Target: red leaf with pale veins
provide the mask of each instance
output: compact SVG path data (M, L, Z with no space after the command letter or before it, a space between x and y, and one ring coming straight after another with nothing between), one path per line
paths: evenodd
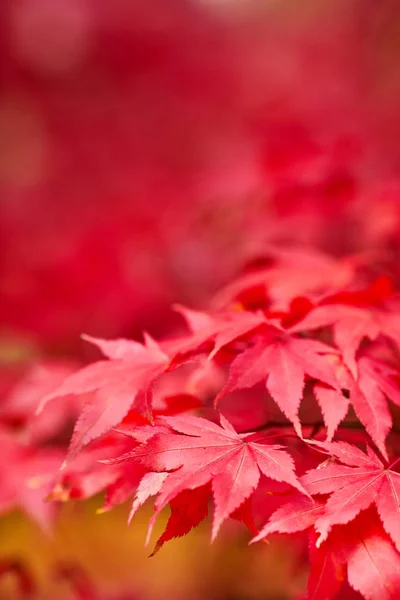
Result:
M249 498L258 485L260 475L254 456L247 448L242 448L239 453L235 452L224 461L224 467L217 476L212 478L212 490L215 506L212 530L212 540L215 539L220 528L225 519L238 509L243 502Z
M387 364L370 356L363 356L359 359L358 366L359 370L364 376L366 378L374 380L379 388L392 402L398 406L400 406L400 387L399 383L400 379L400 375L399 371ZM367 388L368 383L366 385Z
M365 387L355 386L351 392L351 402L358 418L365 427L367 431L383 455L387 458L387 453L385 443L386 438L390 430L392 423L392 419L384 396L373 381L370 389Z
M357 416L364 426L376 445L386 458L386 452L385 441L392 425L392 418L387 403L386 396L396 404L400 406L400 388L397 382L398 374L394 368L376 359L366 355L361 357L357 363L357 380L353 379L341 361L339 357L332 355L329 359L331 360L341 389L345 389L351 391L349 400L340 392L319 384L314 385L314 393L323 415L324 421L328 429L328 441L331 440L338 426L346 415L348 407L351 403Z
M301 494L297 494L296 496L275 511L271 516L267 524L263 527L255 538L250 542L253 543L259 541L264 538L273 533L292 533L302 531L312 526L317 518L323 514L324 504L314 501L310 498Z
M195 311L179 306L178 311L183 315L189 326L192 332L192 337L173 340L171 344L171 351L176 354L176 358L189 353L197 353L203 350L206 344L208 345L209 358L213 358L223 347L228 345L256 330L268 327L268 322L263 313L255 313L247 311L229 312L222 312L210 317L207 313Z
M318 518L315 524L315 528L320 535L318 545L325 540L334 525L345 524L353 520L363 510L367 509L370 505L375 504L385 529L392 539L396 546L400 551L400 474L393 470L398 460L386 467L369 447L367 455L356 449L353 454L349 456L349 444L334 443L318 443L317 445L345 464L331 464L325 467L313 469L301 478L302 483L311 494L331 494L325 506L324 514ZM364 459L359 456L363 453Z
M380 333L380 329L376 322L372 319L369 314L364 311L358 311L354 309L355 314L340 320L334 326L334 337L337 347L341 350L344 362L348 367L353 376L357 379L357 366L356 355L362 341L365 337L372 341L376 339Z
M358 518L356 522L351 524L346 532L346 541L348 546L347 567L347 573L349 584L367 600L398 600L400 590L400 555L393 546L389 538L374 515L368 511Z
M346 416L351 401L343 395L342 390L349 390L352 385L352 379L350 373L343 363L342 358L336 354L326 355L325 359L331 361L340 390L333 389L324 384L318 383L314 385L313 391L322 413L324 422L327 428L327 438L329 442L332 439L340 423Z
M168 432L169 428L165 424L161 424L159 419L157 416L153 424L146 424L134 427L129 423L122 423L120 427L114 429L114 431L127 437L131 438L139 443L144 443L157 433Z
M327 454L334 457L347 466L360 467L370 467L372 461L378 468L382 464L378 457L372 451L367 455L360 449L352 444L344 441L329 443L312 440L308 442Z
M400 347L400 317L395 307L390 306L378 307L374 306L366 307L357 307L338 303L336 304L325 304L310 311L305 318L290 329L291 332L302 332L329 326L333 327L335 343L342 353L346 365L352 373L353 377L357 379L357 365L356 356L363 339L375 340L379 335L383 335Z
M83 446L104 434L121 422L135 402L145 413L150 411L153 387L160 376L168 370L169 366L168 358L150 338L146 336L145 345L125 340L96 340L90 337L90 341L99 346L102 351L112 358L108 360L99 361L84 368L68 377L58 388L42 400L41 410L51 400L71 394L86 395L86 402L75 426L66 462L71 460Z
M374 510L368 509L356 517L352 523L334 528L327 540L320 545L316 543L315 532L311 532L309 549L310 563L310 571L307 589L307 600L332 600L341 587L347 570L347 576L350 586L359 593L367 600L397 600L400 587L400 555L383 529ZM343 598L348 597L344 593Z
M286 482L302 491L294 472L292 458L277 445L268 445L268 437L262 434L238 435L228 421L221 416L221 427L203 418L183 416L162 419L175 431L170 433L159 433L152 437L144 444L117 460L140 461L148 469L164 476L159 488L154 488L151 474L145 477L151 481L151 495L159 493L155 505L157 514L180 493L188 489L192 490L211 482L215 507L212 532L212 538L215 538L222 523L250 497L258 485L261 474L272 479Z
M145 333L144 336L144 344L130 340L121 338L113 340L108 340L97 338L84 334L81 338L92 344L97 346L104 356L112 360L132 360L138 363L148 364L150 355L155 362L158 358L158 362L162 363L168 361L168 357L161 349L157 342Z
M358 418L365 427L367 431L385 458L387 458L385 443L386 438L392 426L392 418L387 403L385 395L380 385L381 381L376 379L373 372L370 367L370 360L361 358L359 362L359 366L358 370L359 374L357 382L352 387L350 394L351 402Z
M208 358L213 358L222 348L243 337L253 332L253 334L257 331L268 330L269 326L267 321L263 313L253 313L245 311L240 311L231 313L230 318L220 329L215 337L214 347Z
M261 381L266 380L266 386L272 397L284 414L294 425L297 432L301 436L301 429L298 412L302 397L306 374L330 386L336 388L338 384L333 367L330 361L325 358L323 353L332 353L332 348L315 340L307 340L289 336L271 327L269 336L259 337L253 346L243 352L232 362L227 383L216 400L236 390L252 387Z
M341 388L351 391L349 400L340 393L319 384L314 386L314 392L319 405L323 413L324 421L328 428L328 441L330 441L338 426L346 415L348 405L351 403L357 416L383 455L387 458L385 442L392 425L392 419L386 397L400 407L400 388L398 384L398 372L392 367L372 357L366 355L359 358L357 365L358 379L354 380L344 366L340 365L339 357L331 357L338 362L335 366L337 378Z

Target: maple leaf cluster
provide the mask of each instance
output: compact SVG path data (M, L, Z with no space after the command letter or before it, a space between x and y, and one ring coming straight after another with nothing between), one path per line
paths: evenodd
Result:
M371 135L365 157L358 147L365 134L361 104L374 125L398 119L375 114L371 99L354 82L354 71L363 72L364 58L358 61L352 26L357 10L332 7L332 30L343 42L337 47L311 17L309 24L279 28L279 13L252 29L214 15L190 2L163 3L77 2L20 1L0 8L1 55L0 77L10 92L0 96L0 131L6 127L6 160L0 159L1 243L7 250L1 263L0 309L8 331L39 343L46 359L34 363L34 351L21 371L9 374L2 366L0 381L0 514L19 507L49 532L61 502L104 494L103 513L129 500L131 522L142 505L153 498L154 513L149 522L148 542L158 515L169 506L170 518L151 555L173 538L185 535L211 514L211 541L234 519L248 529L251 544L278 534L295 536L309 555L308 599L348 598L350 588L368 600L394 600L400 595L400 304L399 183L381 175L382 165L367 153L393 143ZM60 353L83 357L74 341L82 327L92 335L131 335L141 328L175 336L158 340L144 332L142 340L83 336L91 354L103 357L85 366L55 358ZM18 562L0 564L0 573L17 572L23 589L32 585ZM63 571L85 597L87 583L79 572L67 568ZM372 24L376 10L367 0L361 38ZM206 303L210 295L247 260L247 268ZM259 55L273 55L273 65L260 73ZM168 313L166 307L174 297L205 311L178 305ZM290 86L280 72L293 71ZM382 152L382 164L397 156ZM70 94L58 93L67 84Z
M105 490L104 512L133 497L129 521L147 500L154 496L154 514L150 520L148 539L158 515L169 504L171 514L165 530L154 546L153 555L169 539L186 534L206 517L212 500L211 540L215 539L228 518L243 522L253 535L252 543L276 533L291 534L304 531L309 538L310 572L307 597L317 599L334 598L347 576L348 584L368 600L394 599L400 590L399 443L396 428L396 411L400 405L399 366L400 323L399 298L391 280L355 256L336 259L315 250L270 248L265 266L253 268L217 295L206 312L175 306L188 325L189 333L157 342L146 333L142 342L125 339L105 340L85 336L85 340L98 348L104 357L72 373L42 398L38 413L43 413L67 399L79 399L82 408L74 427L68 452L50 497L54 499L85 498Z

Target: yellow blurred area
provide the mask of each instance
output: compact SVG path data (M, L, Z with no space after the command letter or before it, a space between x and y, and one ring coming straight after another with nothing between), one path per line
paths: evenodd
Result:
M294 579L296 551L288 551L288 546L278 538L274 538L271 544L258 544L247 547L249 536L243 527L233 522L225 526L224 536L210 545L210 525L208 521L184 538L172 541L153 558L147 558L151 549L144 546L150 509L144 508L128 529L127 524L128 507L123 507L102 515L96 515L97 502L64 505L53 539L46 538L36 526L17 513L1 518L0 560L17 557L31 574L37 587L37 600L73 600L77 597L68 582L57 580L57 568L66 565L82 569L101 599L140 598L151 600L162 598L183 599L187 598L266 599L282 600L292 597L303 589L304 581L302 572ZM16 577L9 573L0 580L0 600L18 600L20 597ZM153 545L162 531L168 516L167 511L157 524L152 540Z

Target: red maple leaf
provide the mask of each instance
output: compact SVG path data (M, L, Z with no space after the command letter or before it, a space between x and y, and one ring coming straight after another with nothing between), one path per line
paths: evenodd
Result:
M347 574L348 582L353 589L359 592L368 600L395 600L398 596L400 581L400 556L376 515L375 511L369 509L359 514L353 521L345 525L335 526L325 541L319 543L315 531L311 529L309 539L309 548L310 570L307 585L307 600L332 600L340 590ZM320 519L324 509L324 503L316 502L306 496L297 494L272 514L267 524L251 542L256 542L273 533L298 533L310 528ZM357 449L344 445L343 450L352 462L361 462L363 453L358 454Z
M241 352L232 362L227 383L218 396L217 401L222 397L236 390L252 387L262 381L266 381L266 387L274 400L285 415L293 424L297 432L301 437L301 428L298 412L303 394L306 375L326 384L332 388L337 388L338 383L333 366L324 356L332 353L333 349L319 341L291 336L276 328L270 327L266 334L255 339L254 345Z
M347 577L351 587L362 594L366 600L397 600L400 588L400 556L394 547L389 537L384 531L375 514L369 510L362 514L352 523L347 526L336 539L336 548L344 547L344 552L347 564Z
M331 600L341 588L345 575L346 560L343 552L344 540L343 535L338 535L336 529L318 549L315 544L315 532L311 530L309 543L310 569L307 587L307 600ZM323 512L324 504L302 495L296 493L291 499L276 510L271 516L268 522L251 542L252 543L259 541L269 535L275 533L282 533L291 534L305 531L313 526L316 520Z
M43 399L39 411L43 409L48 402L57 398L73 395L85 395L86 403L75 425L67 459L71 460L84 445L106 433L123 420L133 405L141 412L148 415L151 409L151 405L153 388L160 376L170 368L170 359L149 336L145 336L145 344L127 340L102 340L86 337L87 340L97 345L109 360L102 360L86 366L66 379L57 389Z
M357 362L358 377L351 387L350 392L350 400L357 416L385 458L387 458L385 443L386 438L392 426L392 417L389 410L386 397L400 407L400 391L395 379L399 376L395 369L376 359L363 355Z
M348 370L343 364L343 359L338 355L333 353L330 355L326 355L325 359L329 361L334 369L336 378L338 382L338 389L334 389L326 384L319 382L315 383L313 387L314 395L321 410L324 422L327 428L327 440L331 441L338 427L346 416L350 405L350 393L349 391L353 384L353 380Z
M375 358L365 353L357 360L357 378L353 378L345 366L341 357L336 355L328 357L335 371L341 389L335 390L319 383L314 386L314 393L323 415L324 421L328 429L328 442L331 440L340 423L346 416L349 407L351 404L357 416L383 455L387 458L385 442L392 425L392 419L386 398L390 399L395 405L400 406L400 390L397 383L398 373L394 368Z
M259 532L255 538L253 538L252 543L256 542L264 538L273 533L292 533L305 530L314 525L318 516L323 514L324 504L313 500L313 499L303 494L294 494L291 499L276 510L271 516L268 522Z
M390 464L384 464L369 446L366 454L356 447L344 442L314 442L316 446L328 453L338 461L307 472L301 479L303 484L310 494L331 494L325 505L324 512L315 522L315 528L319 535L317 545L321 544L327 537L334 525L345 524L351 521L363 510L367 509L370 505L375 504L385 530L392 539L398 549L400 549L400 473L394 470L400 459L395 460Z
M374 511L368 510L359 515L353 522L347 525L335 528L326 541L320 545L316 544L314 534L310 535L310 571L307 588L309 600L332 600L341 587L347 570L347 578L351 587L358 592L367 600L397 600L400 587L400 556L382 527Z
M188 325L192 335L189 337L174 340L167 345L168 350L175 353L176 359L188 353L197 353L203 351L209 352L209 359L217 354L219 350L237 340L257 330L265 328L269 323L262 312L255 313L243 310L235 311L226 311L214 314L210 314L199 311L195 311L181 306L176 306L175 309L182 314Z
M178 417L162 418L172 430L167 433L158 433L150 438L146 443L117 460L122 461L139 461L151 472L147 474L139 486L133 508L133 513L150 495L158 495L155 505L156 515L181 492L198 488L211 482L212 491L215 506L211 538L215 539L221 525L231 515L250 497L258 486L261 474L272 479L285 482L304 492L295 475L293 460L280 446L268 444L268 436L264 434L238 434L225 418L221 416L221 426L199 417L184 416Z
M290 330L294 332L308 331L332 325L336 346L341 350L344 361L356 379L357 373L356 354L364 337L372 341L377 339L381 334L399 346L400 342L400 321L398 300L394 294L391 282L385 278L380 278L367 289L354 292L341 292L330 296L320 301L320 305L309 311L303 320L293 326Z

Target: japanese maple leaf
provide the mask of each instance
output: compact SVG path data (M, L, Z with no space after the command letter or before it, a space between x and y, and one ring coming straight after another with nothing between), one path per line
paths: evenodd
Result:
M347 565L347 575L349 584L367 600L398 600L400 588L400 555L393 545L388 535L383 531L378 519L371 511L366 511L345 529L344 534L346 542L345 553ZM338 538L337 545L343 544L343 539Z
M195 353L203 351L208 351L210 359L216 355L218 351L225 346L250 333L267 326L267 321L264 314L260 312L256 313L242 310L238 311L229 311L213 314L208 314L200 311L196 311L180 306L174 308L184 317L191 331L192 335L186 338L171 341L168 350L175 353L178 358L188 353Z
M352 522L344 526L335 528L326 541L320 545L316 544L315 534L311 533L309 546L310 570L307 587L307 599L312 600L330 600L335 598L343 583L347 572L348 583L367 600L397 600L400 588L400 555L394 547L389 537L383 529L374 511L368 510L362 513ZM347 599L347 594L342 596Z
M315 540L315 536L311 533L310 540L310 571L307 589L308 593L307 597L311 600L330 600L335 597L343 582L347 569L347 578L351 587L358 592L367 600L397 600L400 588L400 555L394 547L389 537L383 529L374 511L368 510L361 513L351 524L335 528L327 540L320 545Z
M264 434L238 434L227 420L221 415L221 426L202 418L187 416L181 417L167 417L163 419L173 431L157 434L149 439L146 443L119 459L123 461L140 461L150 472L139 486L139 494L134 504L134 512L151 495L158 495L155 504L156 515L183 491L196 489L210 482L215 506L212 531L212 540L216 537L222 523L251 496L258 485L261 474L272 479L285 482L304 492L295 475L293 459L280 446L268 444L268 437Z
M321 544L327 537L334 525L345 524L351 521L363 510L367 509L370 505L375 504L384 527L398 549L400 549L400 473L394 470L400 459L395 460L392 464L384 464L369 446L366 454L356 447L344 442L314 442L317 447L327 452L339 462L308 471L301 479L303 484L310 494L331 494L325 505L324 513L315 521L315 528L319 535L317 545Z
M175 538L184 536L205 519L208 514L208 508L210 492L210 483L198 488L185 490L179 494L170 502L171 514L164 531L157 541L150 557L154 556L158 552L165 542ZM242 505L229 516L245 525L253 532L257 532L253 519L250 502L246 500ZM148 540L154 524L156 515L155 514L150 523L149 533L146 540Z
M332 355L328 357L333 366L340 389L336 390L319 383L314 386L314 393L323 415L324 421L328 429L328 441L331 440L340 422L344 419L351 404L358 418L382 453L386 457L385 441L392 425L392 418L388 407L387 398L400 407L400 388L397 382L399 373L392 367L379 360L365 354L357 360L357 379L353 378L340 356Z
M333 388L337 388L338 384L332 364L323 356L332 353L332 348L316 340L298 338L287 334L276 328L270 327L266 336L258 337L252 346L240 353L232 362L227 383L217 398L217 401L222 397L236 390L252 387L262 381L266 381L266 387L274 400L285 415L293 424L297 432L301 437L301 427L298 415L299 408L303 394L306 375L326 384Z
M395 369L376 359L363 355L357 362L358 376L350 388L350 401L358 418L364 426L384 457L387 458L385 443L386 438L392 426L392 418L388 407L387 398L400 407L400 388L397 383L398 374Z
M71 395L86 395L86 403L76 423L66 461L71 460L83 446L102 435L121 422L134 404L137 409L147 415L150 413L153 387L162 374L170 368L169 358L150 337L146 336L144 345L137 342L122 339L109 341L86 337L88 341L97 345L109 360L101 360L85 367L69 377L54 391L43 399L40 410L51 400Z
M307 600L329 600L333 598L341 587L344 579L346 562L343 553L344 537L334 531L319 549L315 545L315 532L311 529L309 546L310 560L310 570L307 587ZM252 543L259 541L269 535L275 533L291 534L305 531L311 528L317 519L323 512L324 506L323 502L317 502L306 496L295 493L290 500L277 509L271 516L268 522L251 542Z
M398 596L400 581L400 555L396 550L373 510L369 509L358 515L351 523L334 527L328 538L323 543L318 543L315 531L311 529L309 545L310 570L307 585L307 600L332 600L341 588L347 574L350 586L362 594L366 600L395 600ZM297 533L311 528L318 520L324 512L324 504L297 493L272 514L267 524L251 542L256 542L273 533ZM362 456L345 445L343 449L356 463Z
M318 516L323 515L324 504L316 501L309 497L302 494L294 493L290 500L278 508L271 516L267 523L253 539L251 543L257 542L271 534L276 533L293 533L307 529L313 526Z
M346 416L350 405L350 394L349 390L353 384L353 380L341 357L333 353L330 355L326 355L325 358L330 361L337 380L339 389L335 389L323 383L319 382L315 383L313 387L314 395L321 410L324 422L327 428L327 441L331 441L339 425Z
M378 280L371 287L359 292L344 292L336 294L323 300L320 305L309 312L302 321L292 327L290 331L297 332L315 329L332 325L336 345L341 350L345 363L355 378L357 377L357 371L356 354L364 337L372 341L377 339L379 335L383 335L400 346L400 316L398 307L393 300L389 301L392 288L388 291L383 283L385 294L375 297L378 292L373 290L380 285Z
M346 363L354 374L356 374L356 355L362 340L366 338L372 341L377 339L379 335L383 335L400 346L400 316L398 312L376 308L372 309L366 309L346 307L346 314L343 313L336 321L333 328L336 345L341 350Z

